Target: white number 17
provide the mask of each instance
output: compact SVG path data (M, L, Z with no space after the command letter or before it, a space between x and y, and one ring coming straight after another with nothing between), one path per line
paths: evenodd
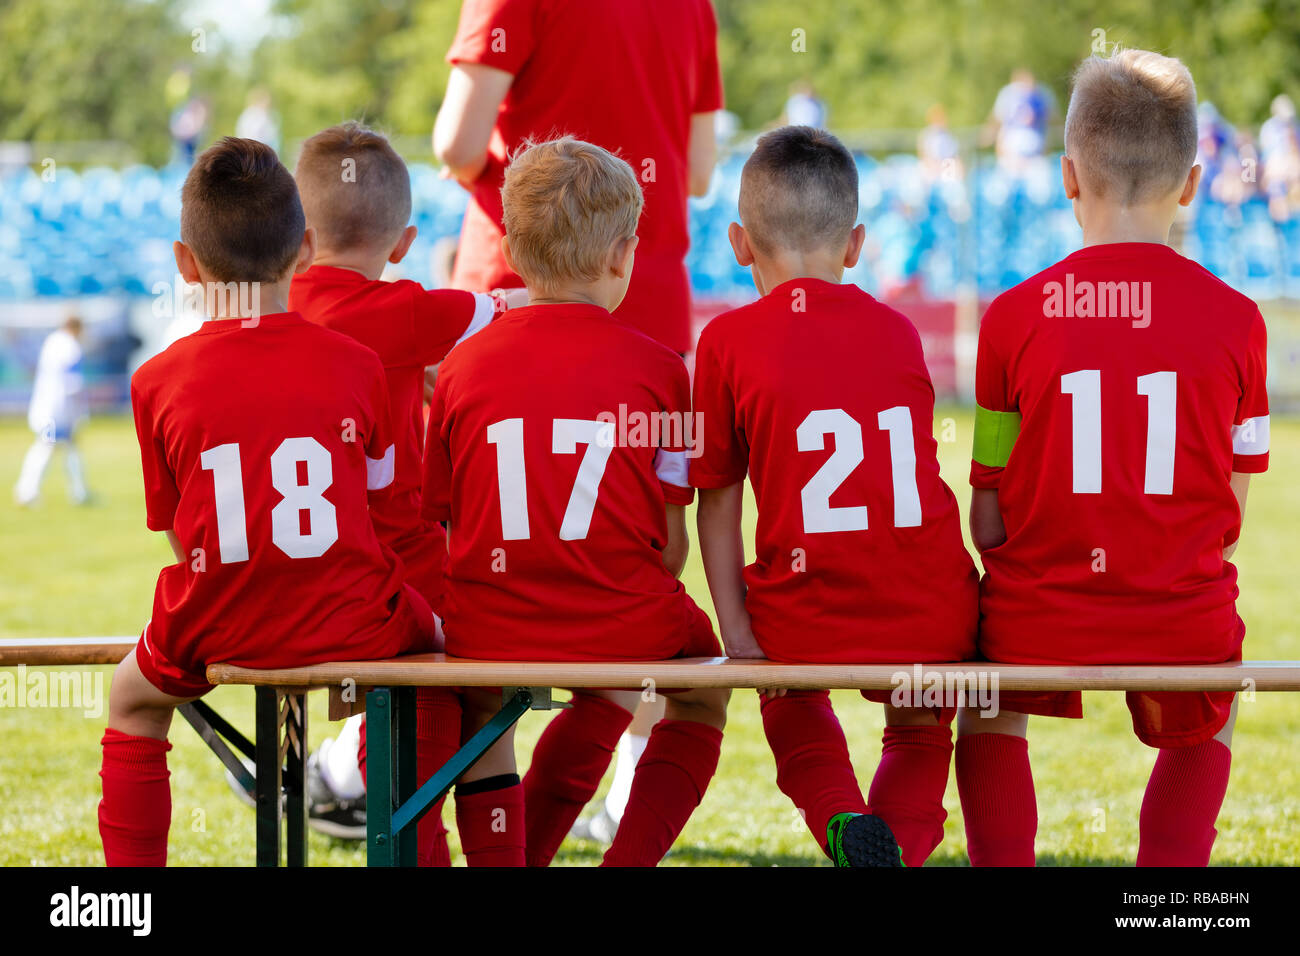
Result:
M568 541L585 539L589 531L601 481L614 445L613 423L572 419L554 419L552 433L552 454L574 454L579 444L587 445L566 507L558 538ZM487 428L487 443L496 445L498 484L503 540L527 540L530 536L522 417L498 421Z

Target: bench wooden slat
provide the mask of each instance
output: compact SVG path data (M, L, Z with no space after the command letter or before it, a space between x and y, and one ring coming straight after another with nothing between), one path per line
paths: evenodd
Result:
M459 659L442 654L427 654L382 661L338 662L278 670L253 669L218 663L207 667L207 678L215 684L261 684L281 687L338 686L349 680L360 686L539 686L605 688L641 688L650 680L659 688L699 688L703 687L821 689L894 689L900 672L916 677L913 665L784 664L763 660L733 660L726 658L697 658L660 662L506 662ZM1300 661L1250 661L1207 665L1018 665L971 662L923 665L923 680L931 680L930 675L997 675L998 690L1215 690L1300 691Z
M23 664L29 666L118 664L137 643L139 637L80 637L74 638L60 637L56 638L0 638L0 666L12 666Z

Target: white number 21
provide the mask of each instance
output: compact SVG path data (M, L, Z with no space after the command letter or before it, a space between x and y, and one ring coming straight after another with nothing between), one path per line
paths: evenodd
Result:
M829 498L864 459L862 431L858 422L842 409L824 409L811 412L796 429L797 448L801 452L824 450L826 434L834 435L836 449L801 490L801 500L805 534L865 530L869 527L867 506L830 506ZM916 475L916 460L910 409L906 406L896 406L878 413L878 427L889 434L894 504L894 527L919 527L922 523L922 514Z

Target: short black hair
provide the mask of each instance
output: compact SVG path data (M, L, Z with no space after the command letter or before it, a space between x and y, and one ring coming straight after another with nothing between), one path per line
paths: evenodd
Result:
M783 248L806 251L835 246L846 241L856 223L858 208L858 171L852 155L833 134L809 126L787 126L762 134L743 169L739 203L742 222L753 244L764 253Z
M198 156L182 187L181 239L215 280L226 282L271 282L280 280L296 262L305 231L305 218L294 179L271 147L254 140L225 137Z

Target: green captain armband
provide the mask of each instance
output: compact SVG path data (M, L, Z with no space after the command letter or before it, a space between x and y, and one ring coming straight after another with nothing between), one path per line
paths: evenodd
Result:
M1020 431L1021 415L1016 412L991 411L976 404L972 459L985 467L1005 467Z

